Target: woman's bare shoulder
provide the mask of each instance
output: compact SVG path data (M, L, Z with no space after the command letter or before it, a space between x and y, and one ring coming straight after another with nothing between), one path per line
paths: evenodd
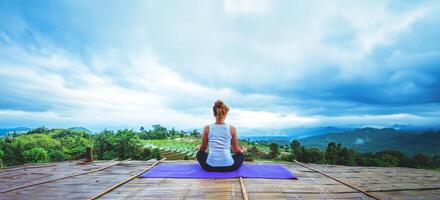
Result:
M230 125L230 127L231 131L236 132L236 128L232 125Z

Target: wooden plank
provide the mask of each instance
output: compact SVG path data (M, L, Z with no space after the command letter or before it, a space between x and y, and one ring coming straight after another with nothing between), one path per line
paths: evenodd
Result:
M138 178L120 187L108 194L102 197L102 199L239 199L239 200L243 199L241 193L240 184L236 178L228 179L182 179L160 178Z
M58 165L56 164L47 164L45 165L36 165L32 166L32 165L30 166L18 167L10 169L2 169L1 168L0 173L12 172L13 171L25 170L38 168L51 167Z
M248 200L247 192L242 178L243 177L239 177L240 184L243 198L243 200Z
M294 162L304 167L317 172L323 175L341 183L362 193L374 199L379 200L381 199L379 197L364 190L357 187L352 184L347 182L340 179L338 179L329 175L325 173L307 166L295 160Z
M83 176L79 176L61 180L59 181L35 186L7 193L0 195L0 199L86 199L94 195L99 191L103 190L141 171L152 164L152 162L138 161L129 161L118 165L114 166L105 170Z
M436 191L439 195L437 188L440 188L440 173L429 170L408 168L396 167L389 168L385 167L367 167L355 166L357 167L350 166L328 165L307 164L323 171L331 176L348 180L358 187L362 188L368 192L373 193L384 199L392 198L395 199L402 199L401 193L413 193L415 194L425 190ZM424 195L419 196L425 198ZM426 198L429 199L429 194Z
M440 173L421 169L370 167L358 167L330 165L306 164L309 166L338 179L344 179L356 186L383 199L440 199L440 177ZM244 199L241 183L236 179L182 179L160 178L135 178L101 197L103 199ZM242 179L248 199L370 199L366 195L337 181L312 170L293 163L283 162L281 164L294 173L300 179L296 180L264 179L254 179L246 178ZM156 161L128 161L102 171L82 176L78 176L38 185L9 192L0 195L0 199L85 199L95 195L98 191L102 191L143 171ZM0 190L27 184L36 183L71 175L95 170L113 163L112 161L97 161L93 164L79 166L73 163L65 162L55 163L57 166L12 171L1 174L0 183ZM171 161L175 163L186 163L195 161ZM246 164L263 164L259 162Z
M124 184L136 178L149 170L155 166L162 161L166 159L167 158L164 158L156 162L152 165L146 169L133 176L132 176L125 180L120 182L117 184L96 195L90 198L89 200L94 200L108 193Z
M70 175L89 171L100 168L109 164L113 163L113 161L98 161L88 165L78 165L74 162L58 162L55 166L40 168L34 168L28 169L21 171L21 170L2 173L2 177L10 177L5 179L0 179L0 191L1 191L15 187L30 184L62 177ZM48 175L42 175L46 173Z
M70 178L72 177L84 175L97 172L114 166L115 165L116 165L127 161L131 159L129 159L109 165L98 169L87 172L76 174L71 175L59 178L49 180L36 183L20 186L12 188L2 191L0 191L0 195L1 194L17 190L25 188L48 183L53 182L64 179Z

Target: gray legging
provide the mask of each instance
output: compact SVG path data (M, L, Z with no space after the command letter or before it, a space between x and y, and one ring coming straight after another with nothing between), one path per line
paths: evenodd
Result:
M202 168L208 171L233 171L237 169L241 166L245 159L245 157L243 153L235 153L232 157L234 161L234 162L231 166L219 167L214 167L207 164L206 162L208 155L209 154L203 151L198 151L196 156L198 161Z

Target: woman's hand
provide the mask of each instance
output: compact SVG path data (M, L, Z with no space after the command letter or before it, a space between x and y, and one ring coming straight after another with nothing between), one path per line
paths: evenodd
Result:
M200 150L201 144L197 145L196 149L199 150Z
M242 146L241 149L241 153L245 153L247 151L247 147L246 146Z

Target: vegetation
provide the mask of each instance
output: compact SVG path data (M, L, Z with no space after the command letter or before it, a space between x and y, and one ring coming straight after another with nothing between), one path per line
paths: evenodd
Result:
M145 147L142 139L140 139L142 132L137 132L127 129L115 131L104 130L96 134L91 134L85 131L64 129L48 129L44 127L40 127L21 134L8 134L0 137L0 166L18 165L28 163L52 162L57 161L81 159L85 157L86 147L94 147L94 156L98 159L125 159L130 158L140 160L145 160L153 158L160 158L160 152L156 149ZM155 137L164 134L161 132L153 132L149 133ZM164 130L157 126L153 126L158 130Z
M99 160L118 159L126 159L147 160L153 158L159 159L163 156L167 157L174 156L179 159L194 159L196 152L196 146L201 143L201 134L196 130L186 132L173 129L168 129L159 125L153 125L149 131L142 127L137 131L127 129L114 131L106 130L93 134L80 128L74 129L48 129L44 127L36 128L20 134L14 133L5 135L0 137L0 167L30 163L53 162L67 160L75 160L85 158L86 147L93 147L94 157ZM431 156L420 154L409 156L397 150L385 150L373 153L361 153L337 143L333 142L328 143L326 148L304 147L299 141L295 140L288 145L280 146L276 143L251 142L247 140L240 140L238 145L247 146L246 157L248 161L259 160L278 160L291 161L296 160L308 163L330 164L356 166L406 167L440 169L440 156Z
M362 128L343 132L332 132L325 134L299 139L300 142L305 146L318 148L322 150L325 150L329 142L333 141L339 143L348 148L353 149L358 152L366 153L371 152L378 152L393 149L398 150L410 156L414 156L420 153L430 156L440 155L440 130L435 131L433 130L426 130L421 132L411 131L403 131L390 128L376 129L378 128Z
M273 159L277 157L280 153L280 151L279 147L276 143L272 143L268 146L270 147L270 151L268 157L269 159Z
M401 167L424 168L440 168L440 156L430 157L422 154L418 154L412 157L410 157L399 151L395 150L387 150L374 153L359 153L352 149L347 148L333 142L329 143L325 151L323 152L316 148L307 148L303 146L296 140L291 142L292 150L292 157L302 162L326 164L332 164L354 166L368 166L391 167Z

